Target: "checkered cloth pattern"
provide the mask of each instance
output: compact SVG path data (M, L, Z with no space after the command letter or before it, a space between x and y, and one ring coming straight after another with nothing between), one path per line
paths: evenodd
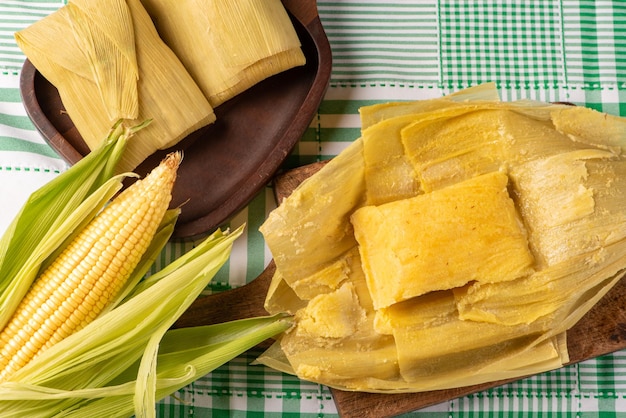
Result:
M484 82L496 82L503 100L527 98L549 101L567 101L626 117L626 2L602 0L494 0L398 0L390 3L379 0L318 1L318 9L332 47L333 67L330 88L315 118L285 164L289 168L333 157L359 136L358 107L378 102L432 98ZM567 417L626 417L626 352L618 352L404 415L414 417L521 417L544 416ZM23 110L19 93L19 74L24 58L13 39L13 33L63 6L63 0L3 0L0 4L0 197L0 229L4 229L29 193L68 167L39 136ZM330 389L250 363L260 352L253 349L158 403L158 417L337 417ZM257 277L271 257L257 228L275 205L269 186L230 222L234 226L248 222L247 233L236 244L230 261L219 273L206 293L241 286ZM169 246L156 265L164 264L187 250L193 242Z

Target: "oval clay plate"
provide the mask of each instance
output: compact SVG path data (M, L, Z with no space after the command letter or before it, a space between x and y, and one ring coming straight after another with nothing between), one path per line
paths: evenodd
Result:
M173 194L172 207L181 206L182 211L173 236L180 238L197 236L214 230L241 209L267 184L283 162L287 158L315 115L329 83L332 60L329 43L319 19L315 0L282 0L290 14L301 42L307 63L267 79L215 109L217 119L215 123L192 134L177 145L175 149L183 149L185 155ZM21 73L20 88L26 112L46 141L68 164L74 164L90 151L65 111L56 88L45 79L27 59ZM154 154L136 169L137 174L144 175L154 167L169 150L165 150Z

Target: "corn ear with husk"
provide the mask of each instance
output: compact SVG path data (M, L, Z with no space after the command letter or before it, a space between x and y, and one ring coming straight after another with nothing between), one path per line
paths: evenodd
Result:
M262 363L305 379L345 390L395 393L445 389L524 376L558 368L568 361L567 332L621 277L626 269L626 200L625 119L583 108L525 100L504 103L494 98L495 86L486 84L434 100L380 104L361 108L362 136L299 187L272 213L260 228L278 267L265 302L269 312L293 312L296 325L258 359Z
M30 330L50 335L55 316L36 307L59 305L61 312L69 312L70 322L58 326L66 331L75 315L90 317L88 321L78 321L77 327L18 367L8 368L0 383L0 416L130 416L154 416L156 401L195 380L249 348L289 327L291 322L282 315L258 318L219 325L170 331L171 326L198 296L229 257L233 242L242 233L244 225L231 232L216 231L170 265L143 279L170 238L179 210L167 208L168 198L158 198L153 193L168 195L181 156L173 154L144 179L137 182L110 201L121 187L123 176L114 174L129 137L145 125L127 129L118 123L101 147L33 194L1 240L0 270L4 271L1 295L3 325L9 324L0 349L11 351ZM75 296L87 293L86 300L92 291L83 292L84 280L39 286L40 280L47 280L49 270L72 279L74 271L86 271L85 279L94 271L96 279L112 277L114 292L101 283L94 286L100 302L75 305ZM110 259L111 275L100 271L97 259ZM22 343L29 349L16 356L25 359L39 339ZM111 220L112 215L122 229L117 233L101 221ZM49 289L53 294L41 305L31 305L29 301L39 299ZM78 259L79 266L63 274L63 266ZM103 256L80 256L81 247ZM147 215L144 227L131 218ZM25 320L12 325L11 318L14 313ZM24 314L18 305L22 299L26 300ZM29 289L35 293L34 298L24 297ZM124 231L128 225L134 229L128 234ZM56 295L70 289L71 295Z
M0 382L9 380L12 374L49 348L85 326L92 321L119 295L153 239L168 209L181 153L172 153L144 179L136 182L124 191L98 213L96 217L81 229L53 260L44 268L27 293L0 334Z
M151 125L137 134L135 139L128 147L119 166L121 172L132 170L156 150L170 147L198 129L212 123L215 119L212 107L177 57L161 40L151 20L139 0L107 0L103 1L73 0L52 14L15 33L17 44L41 74L58 89L65 110L90 149L96 149L114 121L125 118L131 126L147 119L154 120Z
M71 169L64 172L32 194L9 226L0 240L0 327L4 327L34 280L42 264L71 236L73 231L84 225L121 187L122 178L114 176L115 167L124 152L127 141L134 133L136 129L126 129L120 122L113 127L100 148L80 161Z
M141 0L153 19L160 35L165 42L178 56L214 108L266 78L294 67L304 65L305 59L296 31L285 9L280 0L245 0L239 1L217 0L186 0L177 2L173 8L171 2L163 0Z
M14 375L13 381L0 384L0 407L5 411L19 415L26 413L30 416L51 416L49 411L62 411L69 416L129 416L134 413L138 416L153 416L156 401L183 387L260 342L281 332L290 326L290 321L282 316L254 318L217 325L169 330L172 324L196 298L228 257L232 243L242 232L241 227L230 234L216 232L191 251L177 260L179 267L157 274L150 285L132 292L119 305L84 328L51 348Z

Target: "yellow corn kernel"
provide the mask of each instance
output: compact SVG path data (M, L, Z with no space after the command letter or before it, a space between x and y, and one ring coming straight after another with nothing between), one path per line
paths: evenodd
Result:
M123 287L150 243L169 205L176 172L182 157L180 153L172 153L144 179L136 182L108 204L76 237L67 247L37 279L0 335L0 382L8 380L12 374L46 349L83 327L95 318Z

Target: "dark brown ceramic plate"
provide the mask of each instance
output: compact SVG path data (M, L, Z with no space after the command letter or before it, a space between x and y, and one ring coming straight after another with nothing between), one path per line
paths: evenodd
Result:
M215 109L217 122L192 134L176 147L184 149L185 157L180 169L173 196L172 206L184 205L174 235L179 238L197 236L213 230L245 206L271 178L291 152L313 118L328 86L332 61L329 44L319 18L315 0L282 0L292 17L308 62L305 66L292 69L268 79ZM27 60L22 69L20 85L23 103L30 118L48 143L68 164L74 164L90 151L65 111L57 90ZM153 155L136 170L140 174L146 174L166 154L166 150Z

